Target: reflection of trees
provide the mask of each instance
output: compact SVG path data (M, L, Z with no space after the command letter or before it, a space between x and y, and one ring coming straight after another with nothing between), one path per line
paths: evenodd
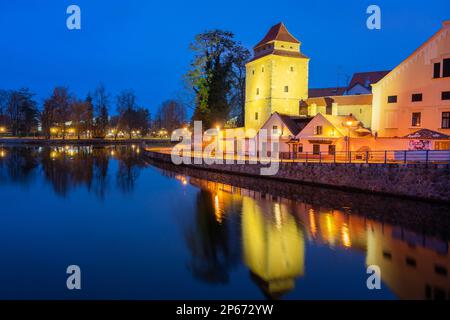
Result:
M115 149L115 153L120 161L119 160L119 164L116 178L118 186L122 192L129 192L133 190L136 181L140 174L141 169L146 166L145 162L140 156L140 150L138 147L132 146L130 151L127 147L120 147Z
M100 198L104 198L107 189L108 183L109 154L107 149L103 148L94 148L92 154L94 162L93 169L93 175L92 173L93 178L92 189Z
M224 283L228 282L229 276L229 272L233 266L237 264L240 258L239 247L237 243L239 230L238 226L231 215L222 220L218 219L216 199L217 195L213 196L209 191L202 190L198 193L196 201L197 207L195 221L191 224L190 228L186 230L185 235L187 244L192 254L192 260L189 266L194 276L207 282L212 283Z
M92 181L93 160L90 147L79 147L54 149L45 148L42 153L42 166L44 175L53 187L55 192L65 197L70 189L83 184L89 188Z
M8 181L18 182L26 185L34 178L35 170L38 166L38 162L36 158L36 148L8 148L6 149L2 149L2 155L5 155L0 158L0 181Z
M62 146L58 147L23 147L1 148L0 159L0 183L17 182L23 184L29 184L35 177L41 164L43 176L50 184L58 195L65 196L73 189L80 186L84 186L90 191L103 198L108 190L109 181L108 177L109 163L111 156L118 160L117 184L122 191L130 192L134 188L135 182L139 175L140 169L146 165L140 156L140 149L136 147L119 146L121 147Z

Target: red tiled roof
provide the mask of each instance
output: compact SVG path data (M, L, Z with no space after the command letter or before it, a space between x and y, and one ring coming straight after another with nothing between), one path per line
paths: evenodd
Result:
M321 97L331 96L342 95L344 94L347 88L345 87L331 87L329 88L312 88L308 90L308 95L310 98Z
M255 54L254 58L250 61L252 61L271 54L281 56L291 57L298 58L303 58L307 59L309 58L305 55L299 52L286 51L280 50L270 50L272 51L267 51L259 55L257 54Z
M371 89L371 84L376 83L379 81L391 71L376 71L374 72L365 72L355 73L352 78L348 87L348 89L349 89L353 88L356 84L360 84L360 85L369 89Z
M276 25L271 27L270 29L266 35L254 48L258 47L267 43L271 41L275 41L275 40L294 43L300 43L296 38L291 35L282 22L281 22Z

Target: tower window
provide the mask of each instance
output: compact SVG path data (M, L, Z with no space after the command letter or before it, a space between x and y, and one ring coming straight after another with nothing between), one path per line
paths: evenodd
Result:
M261 72L264 72L264 67L262 67L261 70Z
M292 65L290 68L291 73L292 72L294 71L294 67Z
M420 93L416 93L418 94L412 94L412 102L417 102L422 101L422 94Z
M260 92L258 87L256 90L256 95L259 95L259 91Z
M388 103L397 103L397 97L396 95L394 96L388 96Z
M440 76L440 63L434 63L433 76L433 78L439 78Z
M288 86L285 86L284 88L284 92L287 92L285 93L289 92L289 90Z
M255 120L258 120L258 112L255 112Z
M252 70L252 75L256 74L255 73L255 70Z

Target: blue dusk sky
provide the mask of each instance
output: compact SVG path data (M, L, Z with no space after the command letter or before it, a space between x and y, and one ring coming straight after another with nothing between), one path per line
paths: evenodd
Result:
M115 95L123 89L134 88L140 104L154 112L161 102L171 97L186 97L182 79L192 58L189 46L195 35L209 29L222 29L232 31L237 39L250 49L262 38L271 26L281 21L285 23L289 31L302 42L302 52L310 57L310 87L345 85L349 77L355 72L384 70L393 68L436 32L441 26L443 20L450 19L450 4L449 0L371 1L358 0L336 1L270 0L248 1L237 0L217 1L208 0L196 1L154 1L140 0L114 1L92 0L0 0L0 89L11 89L28 87L37 94L36 98L40 105L56 85L68 86L74 94L83 97L101 82L111 94ZM370 30L366 28L366 9L372 3L381 7L381 30ZM68 30L66 26L66 8L74 3L81 8L81 30Z

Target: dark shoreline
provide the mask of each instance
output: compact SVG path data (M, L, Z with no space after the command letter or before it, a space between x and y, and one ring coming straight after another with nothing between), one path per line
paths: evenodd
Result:
M377 195L387 197L394 199L403 199L431 203L442 204L447 206L450 204L450 200L447 195L443 197L428 197L424 195L412 192L413 188L408 184L409 193L395 192L389 191L383 188L371 188L367 187L363 188L354 184L337 184L325 183L321 181L307 180L296 177L292 174L292 170L283 175L267 176L263 176L255 173L255 167L257 170L259 165L239 165L235 166L223 165L209 165L183 164L179 167L184 167L207 171L215 173L248 177L252 177L257 179L274 181L280 183L290 183L320 187L332 190L340 190L369 195ZM160 162L164 162L173 165L171 161L170 155L160 153L156 151L152 151L146 150L145 155L150 159ZM424 169L429 170L440 170L446 178L450 174L448 166L441 168L429 166ZM356 174L370 168L370 166L360 165L355 165L354 171L349 174ZM331 175L335 175L338 170L331 164L325 164L324 167ZM295 170L308 170L308 168L314 168L314 164L299 163L303 167ZM397 175L398 165L388 165L387 168L395 170L388 175ZM295 164L284 163L288 170ZM345 163L339 167L343 169L349 168ZM420 166L410 165L411 168L420 168ZM372 174L372 177L382 176ZM357 180L364 180L358 178ZM387 174L383 172L383 175Z
M114 145L137 144L146 144L150 145L169 144L171 140L167 139L121 139L117 140L109 139L64 139L66 140L58 139L51 139L29 138L0 138L0 145L63 145L99 145L103 146L108 145Z

